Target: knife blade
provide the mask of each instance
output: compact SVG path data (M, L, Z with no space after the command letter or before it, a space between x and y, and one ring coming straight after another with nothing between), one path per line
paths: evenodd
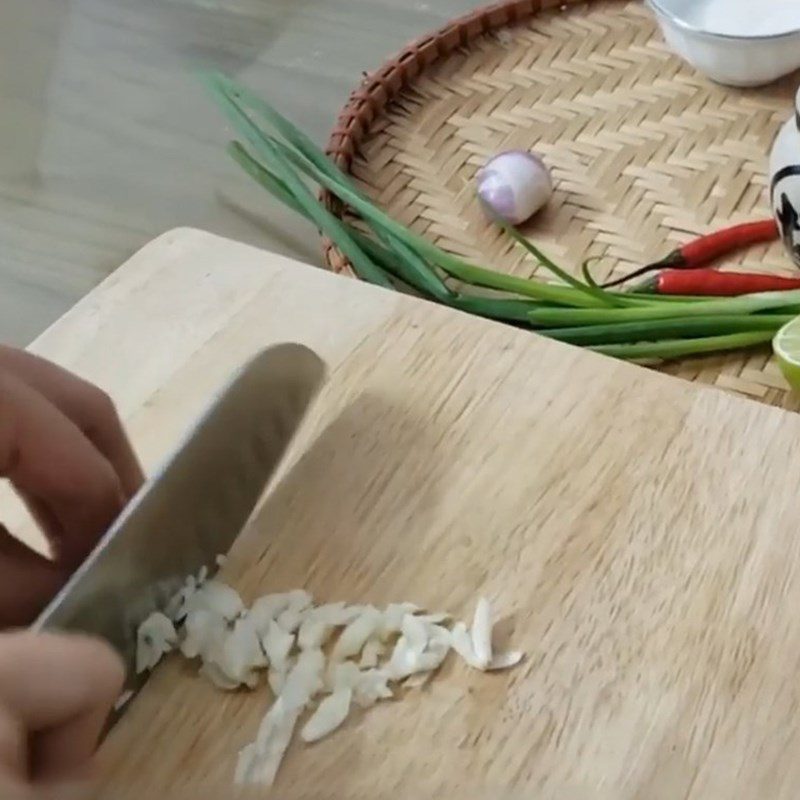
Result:
M175 452L135 496L82 565L34 623L33 630L57 629L83 632L104 638L122 654L130 677L135 673L136 636L139 625L153 611L164 606L190 574L196 574L205 565L213 570L217 555L226 553L248 519L323 382L326 370L323 361L308 348L297 344L282 344L261 352L240 370L183 440Z

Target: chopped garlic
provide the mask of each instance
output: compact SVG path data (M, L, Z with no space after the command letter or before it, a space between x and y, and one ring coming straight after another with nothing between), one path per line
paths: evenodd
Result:
M305 618L310 607L313 601L312 597L309 593L302 590L297 590L289 593L289 602L286 608L277 616L276 621L284 630L290 633L296 632Z
M351 661L343 662L332 662L329 666L325 675L325 688L332 693L345 688L355 689L361 678L361 673L357 665Z
M383 619L379 634L381 638L385 641L394 634L400 632L405 617L418 611L419 607L414 604L409 602L390 604L383 613Z
M409 649L417 656L421 655L425 650L428 644L428 631L426 625L416 617L408 613L403 620L401 630Z
M253 623L246 616L235 621L233 629L227 632L222 641L207 657L221 672L226 678L238 685L244 684L254 689L259 681L256 670L265 668L268 662Z
M296 589L288 592L287 594L289 598L289 607L301 610L309 608L313 603L313 595L305 589Z
M186 578L183 585L167 603L164 613L174 621L179 622L183 620L187 614L189 602L198 589L197 581L192 574Z
M240 681L230 677L220 668L218 664L212 661L205 661L200 668L200 674L207 678L216 686L224 691L235 691L240 685Z
M488 671L496 671L510 668L515 666L520 663L524 655L521 651L509 651L494 656L488 666Z
M205 610L218 614L228 621L233 621L244 609L244 605L238 593L231 587L214 579L203 584L189 599L187 605L187 613L200 610Z
M397 641L388 666L389 674L393 680L401 680L413 674L437 669L445 659L450 646L436 645L420 653L403 634Z
M491 610L490 604L484 597L480 597L476 606L471 633L472 646L475 658L481 669L486 669L491 661L492 657L492 633Z
M297 636L297 642L299 647L303 650L320 648L324 646L334 631L335 626L311 614L306 616L300 626Z
M328 735L342 725L348 716L353 696L353 690L349 688L344 688L336 691L323 700L304 726L301 732L301 738L308 743L314 742Z
M287 667L287 659L295 641L294 635L285 631L275 620L270 620L268 626L266 635L262 638L261 642L267 657L269 664L278 671L286 671Z
M221 615L206 609L198 609L187 614L183 628L184 638L180 646L181 653L187 658L202 657L212 649L225 633L227 626L225 620Z
M348 606L343 602L336 602L306 609L303 613L301 627L307 624L313 627L322 626L318 630L325 631L327 637L337 627L347 626L364 612L367 606Z
M279 697L287 709L302 708L306 706L313 697L324 688L323 676L325 668L325 656L321 650L308 650L302 652L287 676Z
M289 592L268 594L257 599L253 604L249 612L260 633L264 636L271 620L278 621L286 612L290 612L284 619L284 623L288 622L288 616L297 616L311 605L313 598L309 593L303 590L294 590ZM288 630L288 625L282 625L290 634L295 630Z
M355 614L350 610L346 608L346 603L342 601L326 604L312 608L309 613L308 617L317 621L335 626L348 624L359 612L357 608Z
M390 678L388 671L380 669L371 669L360 672L359 679L354 689L354 701L364 709L373 705L379 700L390 699L394 696L389 684Z
M452 636L451 632L442 626L437 624L429 624L427 627L427 632L430 646L436 645L450 647L452 640Z
M348 624L341 634L335 645L331 656L334 661L341 661L359 653L366 642L380 627L383 621L383 615L375 608L370 606L364 609L358 617Z
M268 673L268 684L272 692L276 697L280 695L286 680L287 672L275 669L270 669Z
M276 622L282 629L288 633L294 634L298 630L305 618L306 614L305 610L290 608L286 608L278 617Z
M338 626L347 626L369 609L374 606L358 604L359 605L346 605L338 612L329 611L326 615L330 621Z
M137 630L136 668L137 674L151 670L156 666L163 656L173 650L178 640L178 636L172 621L164 613L156 611L149 615Z
M466 661L468 665L476 669L482 668L474 650L472 638L466 626L463 622L457 622L451 632L451 636L452 648Z
M286 678L279 696L262 720L255 741L240 751L235 780L239 784L263 784L268 786L273 783L290 741L299 715L315 693L322 688L322 672L324 668L324 656L321 651L309 651L302 652Z
M377 638L372 638L367 640L362 650L362 654L359 663L359 667L364 668L373 668L377 666L384 651L384 646L382 641Z
M345 689L353 689L355 702L362 707L368 707L374 704L378 699L388 699L394 696L388 684L391 678L388 670L376 669L359 670L353 661L330 664L325 679L325 690L331 693L335 693Z
M290 600L287 593L271 594L265 595L257 599L252 605L248 613L261 634L265 634L270 622L276 619L279 614L287 608Z
M391 656L389 664L389 671L393 679L398 680L413 674L413 652L409 645L405 636L400 636L396 643Z
M460 622L456 624L450 634L453 649L472 667L484 671L489 671L507 669L519 663L525 654L519 651L512 651L502 654L494 655L492 651L491 638L492 634L491 607L487 600L480 598L477 605L474 617L472 631L468 632L464 623Z
M251 784L256 782L255 777L258 763L261 756L254 742L247 745L240 750L238 755L237 764L234 776L234 784L241 785Z
M282 698L278 698L270 707L262 719L258 729L254 743L257 749L262 752L266 751L273 736L277 729L281 728L286 718L291 716L291 710L286 705Z
M262 720L255 742L240 750L235 779L236 784L262 784L266 786L272 785L289 744L301 709L287 709L279 697Z
M325 694L299 733L306 742L316 741L342 725L353 705L365 708L392 697L399 681L407 689L424 685L453 649L472 667L483 671L507 669L522 661L522 651L493 654L491 608L487 600L479 598L471 628L461 621L449 628L450 615L443 613L420 613L420 608L412 603L397 603L380 610L370 605L349 605L341 601L315 606L311 595L303 589L257 598L248 612L235 590L216 580L207 580L207 570L190 577L168 603L167 614L151 615L140 628L137 667L151 669L165 653L178 646L186 658L201 658L201 674L221 689L234 690L244 685L255 689L263 670L275 699L262 720L255 740L240 751L236 772L236 783L273 783L301 713L315 704L320 694ZM339 631L328 656L324 649ZM183 621L177 632L172 621Z

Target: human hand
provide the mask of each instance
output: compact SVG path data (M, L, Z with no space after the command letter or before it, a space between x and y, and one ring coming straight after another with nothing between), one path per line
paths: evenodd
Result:
M54 554L50 561L26 547L0 524L0 628L29 624L85 558L143 481L143 474L111 401L99 389L54 365L28 353L0 346L0 476L9 479L45 532Z
M16 633L0 633L0 797L7 800L65 800L73 789L77 798L91 775L92 758L107 716L120 692L125 677L121 661L111 648L100 641L77 635Z

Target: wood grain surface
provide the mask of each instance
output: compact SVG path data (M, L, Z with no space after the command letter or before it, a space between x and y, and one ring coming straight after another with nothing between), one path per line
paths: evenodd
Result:
M505 674L472 673L453 657L427 688L360 714L333 736L313 746L292 746L274 789L241 796L290 798L535 798L633 800L796 798L800 777L798 709L800 702L800 539L797 535L800 417L334 276L200 232L183 230L169 233L138 254L38 341L33 348L99 383L113 394L148 465L164 456L221 383L258 348L283 340L303 341L329 360L332 375L276 487L234 547L224 575L249 599L268 591L307 586L320 600L411 601L468 615L478 594L489 596L504 619L501 635L528 653L522 666ZM98 798L230 797L236 750L252 738L270 698L266 689L228 696L211 688L186 665L170 661L159 668L105 744Z

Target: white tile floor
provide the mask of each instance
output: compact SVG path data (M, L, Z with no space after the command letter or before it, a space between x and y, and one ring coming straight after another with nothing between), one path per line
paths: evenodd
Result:
M178 224L196 226L316 262L318 258L315 235L246 181L224 156L225 129L191 71L198 65L215 65L240 77L269 98L319 141L324 142L335 115L363 71L372 69L411 38L478 3L473 0L1 0L0 13L0 340L24 345L150 238Z

